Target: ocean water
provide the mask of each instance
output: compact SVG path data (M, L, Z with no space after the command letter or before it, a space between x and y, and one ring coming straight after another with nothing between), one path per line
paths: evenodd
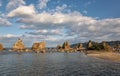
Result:
M3 53L0 53L0 76L120 76L120 63L96 58L89 57L87 56L83 53L78 52L74 53L58 53L60 52L47 53L41 54L43 53L22 53L20 54L16 53L12 53L7 52Z

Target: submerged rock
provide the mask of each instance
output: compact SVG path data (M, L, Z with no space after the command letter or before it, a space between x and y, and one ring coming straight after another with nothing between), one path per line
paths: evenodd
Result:
M41 52L41 53L45 53L46 52L45 47L45 42L35 42L34 44L33 42L32 49L33 50L38 53Z
M21 51L25 49L25 47L21 39L18 39L14 44L12 48L14 50L19 51L17 50Z
M0 50L3 50L3 46L4 45L0 44Z

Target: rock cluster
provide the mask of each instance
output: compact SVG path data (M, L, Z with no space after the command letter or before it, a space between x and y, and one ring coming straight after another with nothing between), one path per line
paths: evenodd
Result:
M92 41L90 39L89 42L87 44L87 49L91 49L92 47Z
M78 49L82 49L83 47L82 43L79 43L78 45Z
M108 51L112 48L104 41L102 43L102 45L104 50Z
M3 50L3 46L4 45L0 44L0 50Z
M69 42L65 41L67 42L64 42L62 48L65 50L69 50L70 48Z
M12 49L17 51L20 50L24 50L25 48L25 47L21 39L18 39L14 44L12 48Z
M38 53L41 52L41 53L45 53L46 52L45 47L45 42L35 42L34 44L33 42L32 49L33 50Z

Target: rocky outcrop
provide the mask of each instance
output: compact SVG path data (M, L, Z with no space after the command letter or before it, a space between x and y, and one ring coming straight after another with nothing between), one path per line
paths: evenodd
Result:
M65 41L67 42L64 42L62 48L65 50L69 50L70 48L69 42Z
M25 47L21 39L18 39L14 44L12 48L12 49L16 51L21 51L19 50L23 51L25 48Z
M92 41L90 39L89 42L87 44L87 49L91 49L92 47Z
M78 45L78 49L82 49L83 46L82 43L79 43Z
M3 50L3 46L4 45L0 44L0 50Z
M104 41L102 43L102 45L104 50L108 51L112 48Z
M32 49L33 50L38 53L41 52L41 53L45 53L46 52L45 47L45 42L35 42L34 44L33 42Z

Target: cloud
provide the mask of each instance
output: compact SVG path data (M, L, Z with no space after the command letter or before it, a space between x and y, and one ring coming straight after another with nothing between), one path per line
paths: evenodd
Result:
M45 8L46 6L47 8L47 4L49 0L39 0L38 8L41 9Z
M1 13L0 14L0 27L3 26L9 26L13 24L7 19L7 18L5 14Z
M88 41L89 39L98 41L105 40L115 40L120 39L120 30L119 32L120 26L120 18L102 19L99 20L95 18L82 15L80 12L75 11L67 13L59 12L55 11L57 12L52 13L44 11L39 13L34 7L33 5L28 5L30 6L20 6L9 13L8 14L7 16L10 18L16 18L17 22L21 23L23 25L19 28L24 29L30 30L33 32L29 32L28 31L27 36L37 40L34 40L32 41L45 40L52 43L52 42L56 42L61 43L61 41L65 41L68 40L72 43L83 41ZM68 5L64 5L62 9L66 8L67 6ZM25 10L27 9L28 11L20 11L24 9Z
M9 0L9 1L6 7L7 10L11 10L16 8L22 5L25 5L26 4L24 0Z
M30 6L21 6L8 13L7 17L29 17L35 14L34 6L32 5L28 5ZM26 12L26 10L27 10L27 11Z

